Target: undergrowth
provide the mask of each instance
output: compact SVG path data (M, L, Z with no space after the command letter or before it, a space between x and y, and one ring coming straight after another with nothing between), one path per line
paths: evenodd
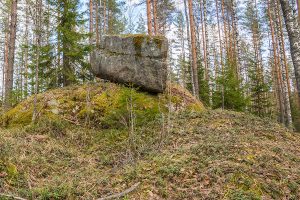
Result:
M40 97L40 102L48 102L41 112L39 120L36 124L26 123L21 126L13 125L11 116L19 116L20 110L6 116L8 128L0 129L0 193L11 194L28 199L95 199L123 191L138 182L142 183L137 189L127 195L125 199L228 199L236 200L275 199L300 199L300 164L299 135L267 119L262 119L247 114L217 110L216 111L191 109L188 105L198 105L191 99L179 100L183 93L179 89L173 90L174 97L171 106L172 112L168 114L169 104L163 104L163 99L135 91L104 84L101 89L95 87L91 96L93 109L96 113L91 115L91 124L85 126L85 114L82 114L85 103L85 88L70 88L65 91L53 91ZM26 105L30 105L30 100L16 107L25 112ZM63 117L59 118L51 109L58 109ZM134 109L130 109L130 98L134 103ZM134 121L134 129L130 126ZM55 101L49 97L55 97Z

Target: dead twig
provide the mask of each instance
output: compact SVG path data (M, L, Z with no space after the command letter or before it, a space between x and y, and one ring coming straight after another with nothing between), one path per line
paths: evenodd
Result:
M0 193L0 196L11 198L18 200L28 200L20 197L19 197L11 195Z
M62 117L63 119L69 122L78 126L82 125L80 123L67 118L63 116Z
M120 193L115 194L105 197L97 199L98 200L103 200L116 199L120 198L128 194L136 189L140 184L140 182L139 182L135 184L129 188L124 191Z

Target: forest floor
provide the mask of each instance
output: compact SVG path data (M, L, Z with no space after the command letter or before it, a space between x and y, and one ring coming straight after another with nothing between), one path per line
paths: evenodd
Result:
M8 118L4 120L8 127L0 129L0 199L13 199L2 194L17 196L26 199L98 199L129 190L122 198L127 199L247 199L300 199L300 135L291 131L268 119L262 119L248 114L218 110L200 110L182 110L166 115L158 119L141 112L142 116L146 116L152 120L142 121L135 120L133 128L121 120L123 127L114 125L115 118L105 116L99 121L110 119L110 122L99 127L93 125L86 127L74 119L62 121L54 117L41 120L35 125L29 124L22 126L10 126ZM14 110L14 116L19 115ZM53 114L58 111L52 109Z

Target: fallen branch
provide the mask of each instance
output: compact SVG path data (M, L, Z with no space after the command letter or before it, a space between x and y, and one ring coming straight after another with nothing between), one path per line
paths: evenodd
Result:
M115 194L105 197L97 199L98 200L104 200L115 199L120 198L135 190L140 184L140 182L139 182L135 184L134 185L124 191L120 193Z
M63 119L69 122L78 126L82 125L80 123L69 119L63 116L62 117Z
M20 197L19 197L11 195L0 193L0 196L11 198L18 200L28 200Z

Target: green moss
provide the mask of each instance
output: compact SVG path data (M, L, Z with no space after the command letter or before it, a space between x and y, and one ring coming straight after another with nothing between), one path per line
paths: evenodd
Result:
M234 187L227 193L227 195L228 199L251 200L260 200L263 193L261 187L255 179L251 177L247 174L236 172L232 177L230 183L231 184L230 188Z
M132 37L133 39L134 44L136 53L137 56L141 56L141 52L143 43L149 44L150 42L154 42L156 44L157 48L161 49L164 38L160 36L152 36L141 34L136 34L132 35L128 35L123 37Z
M146 124L160 119L162 113L168 112L168 106L171 102L172 107L180 108L175 111L185 109L197 111L203 110L202 104L187 93L178 87L173 87L174 93L171 95L164 94L158 95L151 95L147 93L139 91L132 87L128 87L111 83L98 83L100 84L87 85L63 88L54 90L38 95L38 103L39 121L46 118L50 121L65 121L80 125L85 125L87 116L91 119L89 124L93 127L102 128L106 128L115 127L113 128L127 127L130 121L130 112L134 113L134 122L136 126L142 126ZM29 98L4 114L2 117L2 123L9 127L23 126L31 124L33 109L33 98ZM90 106L87 105L87 92L88 88L90 96Z
M235 189L237 190L233 190L229 192L228 197L229 200L261 200L262 198L261 196L256 194L251 191L246 191L239 189Z
M141 53L142 45L144 41L145 37L143 36L135 36L137 37L133 37L134 47L135 45L135 51L137 56L141 56Z
M5 126L15 126L27 124L31 123L33 110L33 107L25 108L24 105L21 104L10 110L2 116L2 124Z

